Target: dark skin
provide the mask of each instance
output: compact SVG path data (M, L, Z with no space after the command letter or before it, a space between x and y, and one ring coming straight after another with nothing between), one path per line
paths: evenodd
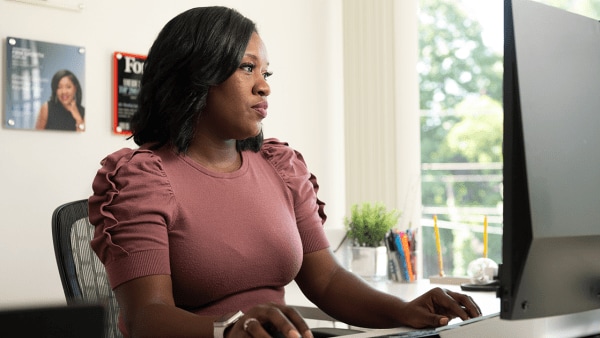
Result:
M337 261L330 249L324 249L304 255L302 266L295 280L308 299L332 316L343 322L362 327L385 328L408 326L418 328L445 326L452 318L459 317L464 320L481 315L479 308L468 296L436 288L409 302L375 289L358 277L344 269ZM212 171L229 172L237 170L241 164L241 158L235 147L235 140L257 135L262 127L261 122L266 116L265 99L270 93L270 88L266 81L268 61L264 45L258 34L254 33L238 70L226 81L210 90L206 108L187 155ZM213 337L213 322L221 316L200 316L176 307L173 296L171 276L167 275L152 275L128 281L115 288L115 295L120 306L124 324L132 337ZM271 337L265 328L272 328L291 338L298 337L313 338L309 328L304 320L293 308L279 304L266 303L256 305L246 310L244 316L226 331L226 338L249 337ZM244 323L249 317L257 320L248 322L247 330L244 330Z
M463 294L448 291L438 288L433 289L410 302L406 302L387 293L374 289L362 279L345 269L339 264L330 250L323 250L303 256L304 262L300 272L296 278L296 282L308 298L319 307L337 319L361 327L384 328L406 326L418 328L445 326L452 318L459 317L464 320L481 315L481 311L471 298ZM357 309L361 310L358 316Z
M406 326L421 328L445 326L452 319L458 317L464 320L481 315L477 305L466 295L435 288L409 302L375 289L339 265L329 248L305 255L303 265L296 279L297 283L310 300L334 317L342 321L363 327L384 328ZM134 337L162 337L172 335L183 337L213 337L213 322L218 316L198 316L176 307L172 296L170 275L156 275L136 279L125 283L114 290L127 326ZM252 308L234 325L227 332L227 337L271 337L264 327L254 322L248 326L248 333L243 330L243 322L249 318L255 318L265 326L270 325L285 333L287 337L298 337L299 332L304 337L312 337L307 324L293 308L274 304L261 304Z

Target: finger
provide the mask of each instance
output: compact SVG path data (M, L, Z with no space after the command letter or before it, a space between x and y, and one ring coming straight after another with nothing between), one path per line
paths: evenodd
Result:
M304 338L313 338L313 336L308 325L302 316L298 312L297 310L291 307L286 306L280 309L292 324L300 335Z
M448 302L443 295L443 290L439 289L430 290L410 302L404 307L400 316L403 325L419 329L424 328L439 327L447 324L451 318L446 315L445 305L444 307L443 302Z
M253 337L258 337L267 335L268 337L268 333L263 329L262 325L258 319L253 317L248 317L250 318L245 318L242 323L242 329L249 335Z
M295 338L302 337L300 332L307 334L306 332L310 332L308 325L306 323L296 310L290 307L276 304L273 304L273 309L276 309L278 316L271 316L269 331L273 334L278 333L286 337Z
M449 322L449 318L444 316L438 316L435 327L436 326L444 326L448 324Z
M428 313L424 315L424 316L422 324L418 325L419 328L424 327L435 327L444 326L448 324L450 320L451 319L447 316L441 315L434 313Z
M477 317L481 315L481 310L477 304L473 300L470 296L463 294L455 292L447 291L448 294L460 304L462 311L470 318ZM460 317L464 320L466 318Z
M441 297L437 298L437 302L438 314L442 314L448 316L450 319L456 317L460 317L463 321L469 318L467 311L462 307L460 301L456 298L461 298L459 297L453 296L451 291L443 289L438 290L442 292ZM463 296L458 294L456 295Z
M469 302L473 304L476 312L474 317L477 317L482 315L482 313L481 309L477 303L473 300L471 296L467 296L469 300Z
M265 305L260 305L250 310L246 313L246 317L253 317L257 319L262 326L262 329L270 335L284 336L286 337L295 338L300 337L300 332L288 316L294 318L295 322L300 326L307 329L308 325L303 320L299 314L287 306L276 304L263 304ZM249 327L247 332L254 336L261 333L261 330L254 329L251 332Z

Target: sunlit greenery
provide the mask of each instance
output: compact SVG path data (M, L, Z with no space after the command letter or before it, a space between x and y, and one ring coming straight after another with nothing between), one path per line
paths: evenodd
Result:
M464 8L460 6L460 1L420 0L419 31L420 53L419 71L420 77L420 108L428 110L441 110L452 109L469 94L478 93L486 94L497 101L501 101L501 59L499 55L484 45L482 38L482 26L475 18L469 17Z
M440 228L445 274L464 275L467 266L470 261L481 256L483 248L481 233L484 213L494 216L489 224L491 230L502 228L502 172L499 166L502 162L502 55L483 44L481 24L464 5L462 0L420 0L419 28L420 58L418 69L420 77L421 141L421 156L424 167L422 174L422 191L423 219L430 220L435 212L442 227ZM541 2L600 20L600 0L535 0ZM437 255L432 227L424 226L422 232L423 277L437 274ZM501 263L501 231L491 231L489 235L488 256L497 262Z
M482 207L500 214L497 208L501 205L501 168L472 170L460 165L466 163L486 163L497 164L502 162L502 56L485 45L482 38L482 26L476 19L470 16L460 1L420 0L420 60L419 67L421 108L423 112L421 120L421 161L426 164L449 164L449 166L422 171L422 200L424 208L423 216L426 220L436 214L440 223L448 224L455 229L440 227L445 273L463 276L470 261L481 256L483 249L481 230L484 214L473 214ZM437 274L437 254L433 239L433 229L424 226L422 251L424 267L423 276ZM489 257L499 262L501 258L501 235L491 234L489 238ZM501 227L501 222L490 222L490 227Z

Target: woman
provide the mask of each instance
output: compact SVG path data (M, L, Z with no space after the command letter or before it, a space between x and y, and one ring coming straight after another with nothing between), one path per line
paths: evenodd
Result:
M41 106L37 119L35 128L39 130L47 129L60 130L85 131L85 124L84 120L85 110L82 104L82 92L80 84L76 76L70 70L60 70L54 74L51 83L51 87L52 93L50 99Z
M324 205L317 197L318 184L307 168L301 154L275 139L263 140L261 122L267 115L270 90L267 52L253 22L233 10L222 7L193 8L172 19L162 30L148 53L141 85L139 109L132 119L132 136L139 149L121 149L105 158L93 184L94 194L89 198L90 220L97 228L91 244L105 266L121 310L120 327L125 336L166 337L269 337L268 332L278 331L287 337L312 336L304 320L284 302L284 286L294 280L309 299L332 316L344 322L365 327L433 327L447 324L453 316L465 319L479 315L479 308L466 295L435 289L410 302L379 292L337 264L323 231Z

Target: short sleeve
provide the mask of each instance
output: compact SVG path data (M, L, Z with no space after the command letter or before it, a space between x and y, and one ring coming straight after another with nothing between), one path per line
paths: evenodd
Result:
M168 226L174 221L176 210L172 190L162 167L160 158L148 150L133 150L125 148L106 157L102 162L93 182L93 195L88 199L90 221L95 227L95 234L90 244L106 268L110 283L113 288L131 279L154 274L170 274L168 239Z
M303 243L305 253L316 251L330 246L323 231L323 225L327 218L324 209L325 203L317 198L319 187L316 177L309 171L302 155L287 144L276 139L265 139L262 149L263 155L271 164L285 183L292 195L296 220Z

